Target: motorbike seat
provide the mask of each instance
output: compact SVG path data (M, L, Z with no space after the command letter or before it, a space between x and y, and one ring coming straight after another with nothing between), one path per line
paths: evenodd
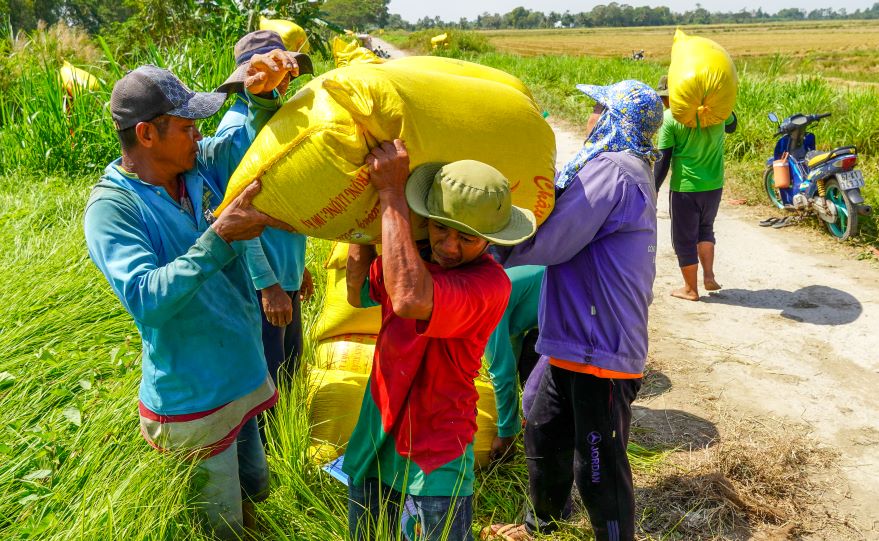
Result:
M836 158L840 156L851 154L856 154L856 148L852 146L846 146L844 147L840 147L828 152L810 153L806 155L808 160L807 164L809 168L812 168Z

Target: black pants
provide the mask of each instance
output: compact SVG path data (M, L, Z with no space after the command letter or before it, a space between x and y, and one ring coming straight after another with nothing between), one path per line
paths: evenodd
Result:
M554 521L560 520L574 481L578 488L598 541L632 541L634 537L634 497L631 470L626 452L631 422L631 406L641 385L641 379L604 379L551 366L544 373L533 405L528 415L525 433L525 445L530 485L529 490L532 507L526 512L526 525L529 531L545 533L555 530Z
M292 320L287 326L279 327L272 325L267 319L262 309L261 292L257 291L262 322L262 341L269 372L277 387L279 377L283 378L293 374L298 368L299 360L302 350L302 328L301 305L298 291L286 292L291 299L292 305Z
M701 242L707 242L716 243L714 232L714 224L721 200L722 188L703 192L670 192L670 208L672 244L681 268L699 263L697 245Z
M262 307L261 292L257 291L262 323L262 342L269 373L276 387L278 386L279 378L289 382L289 378L298 368L303 347L301 305L298 291L286 292L292 302L292 321L284 327L273 326L267 319ZM274 406L259 416L259 426L260 436L264 444L266 443L265 424L265 418L273 413Z

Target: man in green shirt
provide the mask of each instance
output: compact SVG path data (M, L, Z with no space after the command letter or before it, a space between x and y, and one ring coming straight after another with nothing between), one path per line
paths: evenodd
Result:
M672 296L693 301L699 301L697 278L699 263L703 268L703 282L706 290L713 291L722 288L715 278L713 266L715 247L714 222L720 203L724 179L724 135L735 131L737 122L735 112L722 124L704 127L688 128L673 118L670 109L666 109L662 125L659 131L657 147L663 156L654 164L654 175L658 192L671 164L670 199L670 212L672 224L672 242L684 280L684 286L673 291Z

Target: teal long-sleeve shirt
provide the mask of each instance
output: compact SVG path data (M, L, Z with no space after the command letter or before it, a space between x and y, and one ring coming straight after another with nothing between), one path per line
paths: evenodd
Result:
M538 310L541 286L545 270L544 266L519 266L505 270L513 285L509 303L500 322L490 337L486 347L485 355L494 390L498 415L497 425L499 438L515 436L522 429L518 396L517 375L518 360L522 347L522 338L526 332L538 326Z
M274 228L267 227L257 241L247 245L246 258L247 266L255 289L260 290L278 283L286 291L296 291L300 289L305 265L306 236ZM217 137L222 135L243 125L247 119L247 106L245 94L235 94L234 102L224 115L217 129Z
M182 175L194 211L191 215L161 187L155 186L120 168L120 159L109 165L93 190L85 212L84 227L89 254L135 322L142 338L143 349L140 400L149 410L166 416L207 411L242 397L264 383L267 372L261 341L259 308L243 257L246 242L225 243L210 227L206 215L221 203L229 179L255 136L280 105L280 101L247 95L249 117L243 125L220 136L201 140L195 167Z

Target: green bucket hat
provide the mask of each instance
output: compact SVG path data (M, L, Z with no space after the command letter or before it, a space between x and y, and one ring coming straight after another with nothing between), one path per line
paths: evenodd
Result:
M530 238L536 230L536 221L533 212L512 205L509 181L496 169L484 163L472 160L463 160L450 163L428 163L415 168L409 176L405 191L408 204L415 214L434 220L462 232L480 237L498 245L512 246Z

